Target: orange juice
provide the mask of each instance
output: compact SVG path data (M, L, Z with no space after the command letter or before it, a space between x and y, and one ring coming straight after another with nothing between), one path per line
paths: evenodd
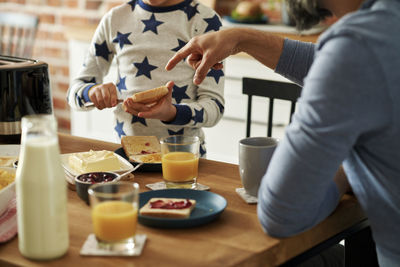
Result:
M125 239L132 238L135 234L136 230L137 218L137 210L131 203L122 201L107 201L97 204L92 210L92 217L94 232L97 238L102 241L113 242L117 241L121 241Z
M198 163L199 159L195 154L188 152L171 152L162 156L162 166L163 176L166 181L175 182L183 182L190 181L197 178L198 172Z

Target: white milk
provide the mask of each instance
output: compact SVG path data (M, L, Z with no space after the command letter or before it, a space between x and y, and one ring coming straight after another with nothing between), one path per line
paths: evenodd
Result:
M67 214L67 188L61 163L57 136L54 132L54 136L48 136L30 137L22 140L21 150L16 177L17 210L18 220L18 228L19 250L27 258L43 260L56 258L62 256L68 249L69 244Z

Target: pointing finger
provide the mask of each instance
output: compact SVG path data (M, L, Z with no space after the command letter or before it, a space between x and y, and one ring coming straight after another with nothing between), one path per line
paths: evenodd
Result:
M188 43L182 48L170 59L165 67L166 70L168 71L172 69L182 60L188 56L193 52L193 48L191 47L190 43Z

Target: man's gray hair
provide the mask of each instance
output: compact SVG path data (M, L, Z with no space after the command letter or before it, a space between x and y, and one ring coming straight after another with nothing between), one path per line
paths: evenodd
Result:
M320 8L318 4L318 0L286 0L286 6L288 14L295 22L298 30L303 30L308 29L317 24L322 20L327 17L332 15L330 11Z

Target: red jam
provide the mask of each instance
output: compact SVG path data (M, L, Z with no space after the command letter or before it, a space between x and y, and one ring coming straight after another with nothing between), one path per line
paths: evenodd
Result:
M150 146L150 143L148 142L144 144L146 145L144 146Z
M80 175L78 178L80 181L84 182L88 182L92 184L105 182L109 182L115 179L117 177L114 175L109 173L101 172L92 172L94 173L89 173Z
M182 209L189 208L192 204L189 199L185 199L187 200L179 201L167 201L159 200L151 202L150 203L150 208L167 209Z

